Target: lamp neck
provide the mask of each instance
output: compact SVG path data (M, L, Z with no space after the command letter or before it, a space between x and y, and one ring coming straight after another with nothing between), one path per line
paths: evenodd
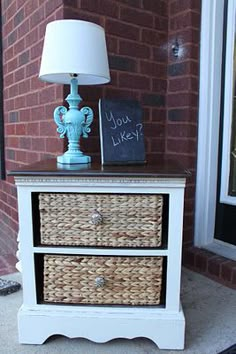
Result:
M78 109L78 106L82 100L81 96L78 93L78 82L76 78L72 78L71 80L70 87L70 94L67 96L66 101L68 102L70 110L71 109Z
M78 80L76 78L72 78L71 80L70 89L70 94L74 96L78 94Z

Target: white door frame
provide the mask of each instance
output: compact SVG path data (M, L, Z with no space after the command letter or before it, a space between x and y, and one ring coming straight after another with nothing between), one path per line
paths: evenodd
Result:
M232 259L236 259L235 247L214 239L217 184L218 154L220 114L221 80L223 32L224 0L202 0L201 21L200 61L200 78L199 101L198 141L197 179L196 182L196 199L194 245L198 247L206 248L216 253Z
M233 73L234 73L235 39L235 24L236 2L235 0L230 0L228 3L227 28L227 38L225 58L226 63L225 68L225 75L224 102L224 110L223 117L224 115L223 130L223 138L222 155L224 158L222 159L221 178L220 202L236 206L236 196L229 196L229 187L230 165L230 161L231 141L233 110L235 102L234 97L234 81L235 77Z

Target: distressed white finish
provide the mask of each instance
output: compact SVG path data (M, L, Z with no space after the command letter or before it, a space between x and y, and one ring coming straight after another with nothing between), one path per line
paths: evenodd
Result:
M46 309L42 309L38 312L31 309L21 308L18 315L19 323L19 339L21 343L36 344L41 344L51 335L57 334L64 335L70 338L81 337L89 339L98 343L106 342L114 338L126 338L131 339L137 337L147 337L157 344L159 348L166 349L183 349L185 322L184 316L182 311L175 313L161 313L161 310L157 313L151 309L135 313L134 309L127 310L122 308L117 312L113 312L112 308L99 308L92 313L83 307L74 307L71 309L67 308L63 311L59 311L51 306Z
M54 334L61 334L71 338L82 337L98 342L103 342L120 337L125 338L146 337L152 339L161 349L184 349L185 320L180 301L181 258L183 211L185 179L181 178L122 178L111 177L107 178L61 177L56 178L44 177L15 177L18 191L19 219L20 230L19 234L23 284L23 304L18 314L19 341L22 343L41 344L50 336ZM164 194L169 194L169 210L168 245L167 249L132 249L55 247L35 247L33 243L33 236L31 192L61 192L120 193L134 193L145 194L149 193ZM46 304L37 303L36 293L37 287L34 259L34 253L118 255L163 256L167 257L167 263L166 304L161 306L85 306Z
M128 185L130 189L132 186L137 187L141 184L143 185L147 185L150 187L156 187L157 183L159 187L164 187L170 185L172 188L185 185L185 181L181 179L177 178L129 178L131 177L124 178L118 177L108 178L100 177L97 187L109 188L110 187L120 187L120 188L124 185ZM32 176L28 177L15 177L16 184L19 186L22 185L36 185L40 184L40 188L43 186L48 187L48 186L57 188L63 186L69 182L69 187L78 186L88 187L93 186L97 181L97 177L91 177L86 178L82 177L80 178L72 177L62 177L58 178L52 177L35 177Z

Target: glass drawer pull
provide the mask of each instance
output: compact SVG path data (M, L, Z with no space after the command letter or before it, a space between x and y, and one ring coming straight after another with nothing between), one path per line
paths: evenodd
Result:
M99 277L96 277L95 282L95 287L97 288L101 288L105 286L106 281L104 277L101 276L97 276Z
M95 225L98 225L102 223L103 222L103 218L101 214L96 210L94 210L93 214L91 216L91 223Z

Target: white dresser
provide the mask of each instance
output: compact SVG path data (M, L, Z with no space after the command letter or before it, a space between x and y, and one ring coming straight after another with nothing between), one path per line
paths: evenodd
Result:
M19 219L19 256L21 265L23 282L23 303L18 313L19 343L42 344L49 336L57 334L66 336L70 338L83 337L96 342L105 342L115 338L124 338L147 337L156 343L161 349L184 349L185 320L180 301L182 234L185 179L189 174L174 162L162 160L156 165L134 166L118 166L82 165L66 168L56 164L56 160L51 159L11 172L15 177L18 193Z

